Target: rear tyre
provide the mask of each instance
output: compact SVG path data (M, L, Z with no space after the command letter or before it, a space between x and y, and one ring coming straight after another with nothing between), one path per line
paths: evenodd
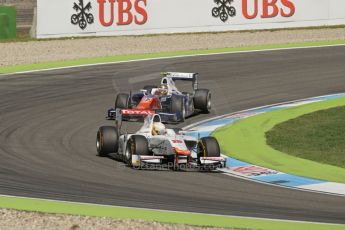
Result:
M143 89L148 91L146 92L149 94L151 94L153 88L159 88L157 86L153 85L146 85L146 87L145 85Z
M178 114L180 115L180 117L179 121L183 122L185 120L186 114L184 103L184 97L182 96L173 95L171 99L171 113Z
M132 156L135 155L149 155L148 142L146 138L146 137L139 135L132 135L128 141L127 144L125 155L126 162L128 166L133 167L132 160Z
M205 137L201 138L198 144L198 159L200 159L200 157L220 157L220 148L217 140L213 137Z
M209 113L211 110L212 105L211 100L211 94L209 90L207 89L199 89L195 91L194 100L194 108L200 110L205 113Z
M115 101L115 109L125 109L129 108L129 96L128 94L120 93L122 94L118 94Z
M112 126L104 126L100 127L97 133L96 144L97 151L99 156L105 157L109 155L111 153L117 153L118 149L118 135L117 128Z

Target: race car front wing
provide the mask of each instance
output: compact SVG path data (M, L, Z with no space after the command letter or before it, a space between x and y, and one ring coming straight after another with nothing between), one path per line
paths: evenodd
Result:
M188 159L188 157L184 156L177 156L175 157L179 157L178 164L181 165L185 165L186 170L187 169L199 169L211 167L213 169L221 168L225 168L226 166L226 159L223 157L200 157L199 159L195 158ZM159 167L163 167L165 166L169 167L177 166L173 163L177 161L167 161L167 156L151 156L133 155L132 158L132 166L140 168L144 168L148 166L151 168L155 166Z

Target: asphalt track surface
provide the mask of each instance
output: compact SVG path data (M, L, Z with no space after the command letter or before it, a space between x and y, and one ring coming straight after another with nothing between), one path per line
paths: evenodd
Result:
M336 47L230 54L115 64L5 76L0 76L0 194L125 206L232 215L339 223L345 224L345 198L288 189L252 182L216 173L133 170L112 159L97 157L95 146L95 137L99 126L113 123L105 120L105 110L113 104L115 93L138 89L146 84L157 83L160 71L175 71L200 72L200 87L211 88L213 95L213 113L189 118L184 125L214 116L269 104L345 91L345 46Z

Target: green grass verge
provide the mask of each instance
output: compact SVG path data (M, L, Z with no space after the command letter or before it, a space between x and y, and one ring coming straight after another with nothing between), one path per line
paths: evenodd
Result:
M267 144L277 150L297 157L340 167L345 168L345 121L344 123L345 106L319 111L313 113L307 114L297 118L278 124L266 133Z
M166 223L185 224L199 226L226 227L252 229L262 229L271 230L276 229L285 230L292 229L296 230L300 229L327 230L345 229L345 225L339 225L319 224L273 220L255 219L235 217L219 216L203 214L182 213L174 212L158 211L142 209L116 207L87 204L83 204L63 202L40 200L26 198L4 197L0 197L0 207L2 208L15 209L27 211L33 211L49 213L62 214L83 215L87 216L104 217L127 219L139 219L149 221L156 221Z
M332 99L334 100L318 102L301 106L295 107L269 112L241 120L227 126L218 129L212 134L219 140L223 153L240 160L291 174L324 180L345 183L345 169L304 159L289 155L280 151L274 149L267 145L266 140L265 133L278 124L300 116L320 110L332 108L345 105L345 98Z
M34 64L10 66L0 67L0 74L6 74L18 72L37 70L66 67L69 66L85 65L90 64L105 63L125 61L168 57L175 57L180 56L202 54L223 53L227 53L243 51L262 50L275 49L292 48L296 48L312 46L340 45L345 44L345 40L337 40L333 41L308 42L298 43L281 44L265 45L255 46L232 48L213 49L203 50L180 51L174 52L155 53L149 54L123 55L106 57L92 58L85 58L76 60L60 61L51 62Z

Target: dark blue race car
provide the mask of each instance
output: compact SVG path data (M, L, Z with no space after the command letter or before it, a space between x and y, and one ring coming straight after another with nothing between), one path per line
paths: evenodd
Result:
M160 114L161 118L163 122L183 122L188 117L197 113L209 113L211 109L211 92L207 89L198 89L198 73L188 73L166 72L162 74L161 86L145 86L140 92L127 94L123 93L118 94L115 101L115 107L108 110L108 119L116 119L116 111L122 111L122 114L125 119L129 120L141 118L145 115L155 113ZM176 81L188 81L192 83L193 92L182 92L177 89L176 85Z

